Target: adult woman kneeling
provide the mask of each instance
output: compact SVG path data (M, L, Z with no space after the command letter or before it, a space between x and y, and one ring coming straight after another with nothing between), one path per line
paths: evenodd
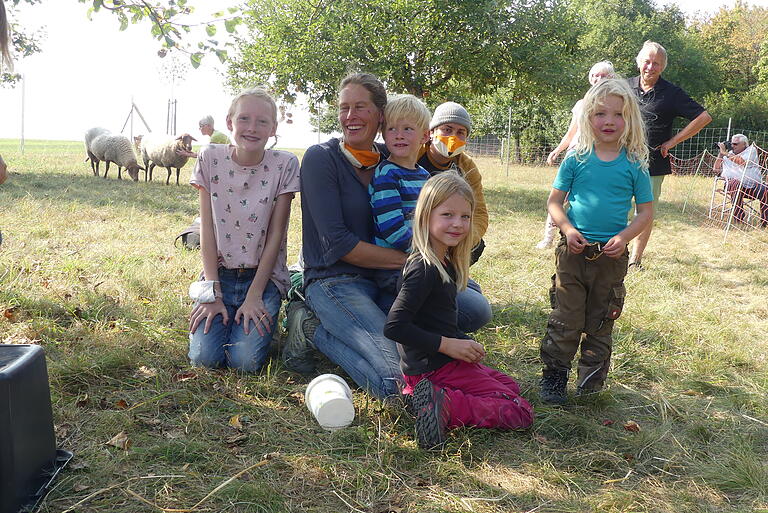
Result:
M301 165L301 197L305 295L308 305L321 321L314 335L314 345L332 361L342 367L359 386L382 399L399 393L402 376L396 344L383 336L383 326L394 297L378 287L374 277L377 269L400 269L405 261L406 253L373 245L373 217L369 201L368 186L385 146L373 143L382 121L387 98L385 88L375 76L356 72L341 81L339 97L339 121L343 136L311 147L306 152Z

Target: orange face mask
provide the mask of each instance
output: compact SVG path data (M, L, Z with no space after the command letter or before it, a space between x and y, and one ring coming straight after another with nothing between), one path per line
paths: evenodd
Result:
M380 161L380 155L378 152L369 150L358 150L350 147L343 143L342 142L341 147L342 152L347 159L353 166L364 169L375 166Z
M464 151L466 147L466 142L455 136L450 136L434 135L432 139L432 144L438 152L441 155L446 158L451 158L456 156Z

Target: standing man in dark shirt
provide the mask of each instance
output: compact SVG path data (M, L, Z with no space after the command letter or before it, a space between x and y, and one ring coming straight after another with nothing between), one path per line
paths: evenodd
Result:
M706 109L694 100L681 88L661 78L661 74L667 66L667 52L660 44L647 40L635 59L641 75L628 79L630 85L639 99L645 118L650 155L649 164L654 200L654 213L661 193L661 186L665 176L671 173L669 151L678 144L694 136L712 120ZM633 246L629 266L641 269L642 255L650 237L653 223L649 223L648 227L638 236ZM672 132L673 120L679 116L691 121L673 137Z

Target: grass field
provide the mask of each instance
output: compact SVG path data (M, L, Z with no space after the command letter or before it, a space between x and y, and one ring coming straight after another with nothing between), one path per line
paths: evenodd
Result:
M0 148L12 174L0 190L0 225L4 238L0 261L0 343L40 343L47 354L58 444L76 455L43 504L41 512L138 512L165 511L268 512L727 512L768 511L768 256L765 232L732 233L724 245L722 228L703 222L711 179L672 177L666 181L656 229L645 258L646 270L627 276L628 302L616 325L613 363L607 392L560 407L543 406L538 399L538 344L548 316L547 286L554 267L552 253L534 250L544 218L544 203L554 168L505 167L490 159L480 161L491 218L486 253L471 272L493 304L494 320L476 336L488 348L488 362L517 378L538 414L532 430L521 432L461 429L452 432L444 452L421 452L414 443L412 418L361 393L355 395L357 418L352 426L332 434L321 430L303 404L306 379L284 370L277 358L257 376L190 368L186 358L187 287L200 271L199 254L174 247L174 237L197 215L196 194L192 187L117 180L113 170L107 180L92 176L80 143L28 142L24 156L18 153L18 142L5 140ZM300 211L295 200L289 235L289 259L293 261L300 243ZM183 184L189 179L190 165L181 171Z

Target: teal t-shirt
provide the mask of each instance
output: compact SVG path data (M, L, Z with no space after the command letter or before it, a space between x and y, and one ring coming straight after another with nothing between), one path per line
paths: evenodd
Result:
M570 210L567 215L574 227L590 242L606 242L627 226L627 218L634 197L637 204L651 202L653 197L649 174L637 163L629 161L624 149L615 160L608 162L600 160L594 152L582 157L584 161L578 161L574 152L569 153L561 164L553 184L554 188L569 193Z

